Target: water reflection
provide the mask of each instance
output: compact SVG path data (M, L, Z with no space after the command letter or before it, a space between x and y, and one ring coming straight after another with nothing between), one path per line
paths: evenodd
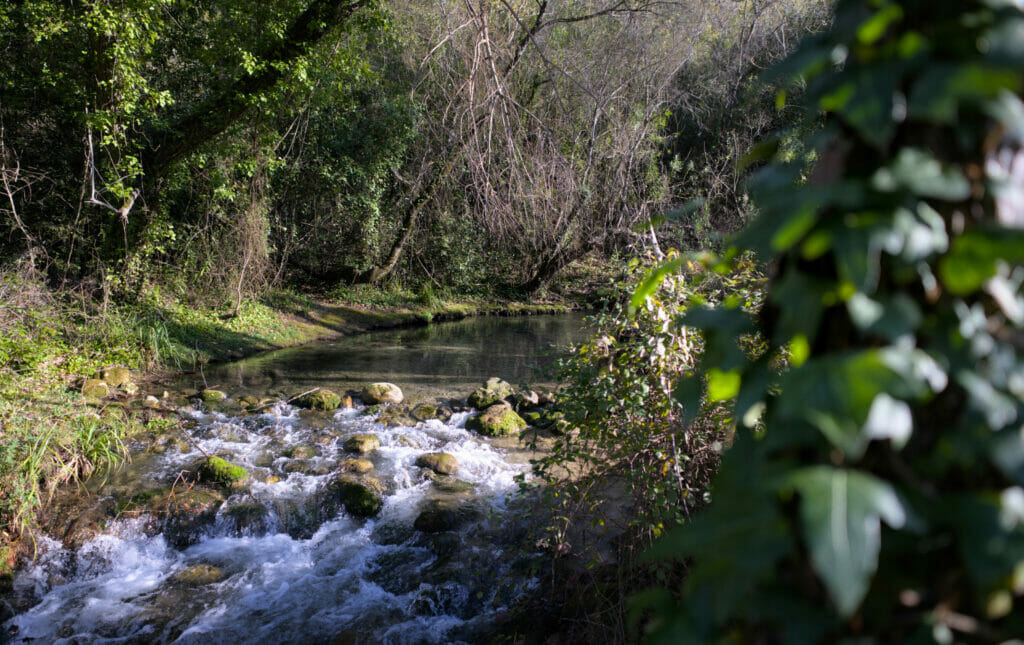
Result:
M287 394L319 386L338 390L357 389L367 382L387 381L399 384L410 401L428 398L464 395L489 377L498 376L512 383L539 382L538 369L552 364L558 349L584 338L583 314L566 314L510 318L482 317L424 327L369 333L268 353L187 376L181 386L199 389L205 381L209 387L220 387L241 394Z

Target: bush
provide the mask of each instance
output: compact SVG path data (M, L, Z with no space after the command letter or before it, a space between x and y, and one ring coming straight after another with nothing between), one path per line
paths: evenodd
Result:
M593 338L557 364L558 380L566 385L557 395L556 412L545 415L565 430L549 455L535 462L535 472L549 485L544 489L556 516L550 539L558 551L595 564L609 535L621 535L619 559L625 570L619 578L631 581L620 588L612 609L621 613L620 599L654 575L664 579L669 572L637 565L633 556L668 529L681 524L708 502L707 484L718 463L720 450L731 440L724 406L714 402L699 406L694 422L684 423L684 411L673 396L673 383L682 375L690 372L704 348L702 338L695 330L676 326L673 321L690 306L732 298L750 309L758 307L763 278L748 258L724 276L691 262L684 273L667 275L631 315L627 289L648 265L634 261L629 276L618 286L619 298L608 311L592 318ZM762 349L757 337L746 338L746 350L756 353ZM595 602L588 603L595 615L608 609ZM587 525L592 525L606 537L588 536ZM681 263L673 250L669 257Z

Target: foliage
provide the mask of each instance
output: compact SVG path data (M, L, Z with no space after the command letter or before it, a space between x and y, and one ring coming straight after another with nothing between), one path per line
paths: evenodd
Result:
M1024 240L1019 197L1024 136L1024 61L1020 47L1024 16L1019 4L1000 2L901 2L844 0L828 33L809 39L771 75L800 78L810 123L825 115L824 128L802 137L818 158L813 170L779 156L755 175L749 188L761 215L735 242L777 265L759 321L772 350L752 362L736 347L735 335L758 327L736 302L689 311L680 323L704 329L707 347L700 367L711 393L713 370L732 375L734 415L742 424L713 484L715 503L691 523L671 533L655 547L654 554L694 560L679 604L666 592L646 594L637 607L655 610L646 628L653 642L997 642L1024 633L1021 572L1024 568L1024 501L1022 413ZM675 390L681 401L697 401L700 382L683 378ZM766 357L788 350L791 366L779 376ZM763 419L764 433L748 429Z
M619 544L623 560L636 568L621 575L634 582L618 587L619 599L634 590L649 574L646 566L635 565L633 555L669 529L685 522L708 502L708 483L724 446L731 441L724 405L711 398L696 411L697 421L684 424L684 411L673 396L673 385L681 375L690 373L705 347L700 332L676 325L675 320L688 308L727 299L751 311L760 306L763 277L749 258L726 274L719 274L693 262L685 262L672 251L669 262L685 270L669 274L651 288L632 316L627 289L649 264L633 261L628 277L618 284L618 301L592 319L593 338L557 364L557 377L564 385L557 395L557 424L565 430L548 455L534 462L534 472L547 482L545 493L554 506L553 540L561 552L586 560L595 557L585 525L594 525L597 533L620 532L627 537ZM760 340L748 337L746 349L756 354L762 350ZM627 488L624 500L611 491ZM592 616L601 609L594 603ZM617 498L610 508L608 497Z

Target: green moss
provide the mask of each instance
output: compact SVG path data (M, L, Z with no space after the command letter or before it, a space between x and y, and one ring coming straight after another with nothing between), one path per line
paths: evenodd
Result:
M234 488L243 485L248 481L249 475L245 468L218 457L208 457L200 467L200 477L202 481L213 483L221 486Z
M203 402L209 404L224 401L228 396L222 391L211 389L205 389L200 392L200 397Z
M330 390L321 388L315 392L304 396L297 400L297 404L301 407L312 409L329 411L337 409L341 404L341 399L339 395Z
M466 428L476 430L485 435L497 437L512 436L526 428L527 423L506 404L500 403L489 407L483 412L466 420Z
M360 479L348 474L340 474L331 485L332 492L338 497L347 512L356 517L369 517L378 514L383 505L382 493L384 488L376 479L368 477Z

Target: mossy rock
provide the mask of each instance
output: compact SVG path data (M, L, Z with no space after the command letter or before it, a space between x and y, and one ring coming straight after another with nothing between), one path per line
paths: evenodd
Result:
M421 455L416 459L416 466L429 469L438 474L445 475L451 475L458 471L459 467L457 459L452 454L441 452L434 452Z
M131 372L126 368L122 366L114 366L103 370L102 376L102 380L107 383L110 387L120 387L131 382Z
M341 473L330 483L330 492L337 497L348 513L357 517L370 517L379 513L383 505L383 487L379 481L371 477L359 478L348 473Z
M431 500L415 519L413 525L415 529L427 533L433 533L456 530L479 517L479 510L471 504L450 498Z
M242 488L249 481L249 475L245 468L227 461L219 457L212 456L203 460L198 470L199 480L205 483L210 483L227 488L234 489Z
M375 434L356 434L346 439L343 444L344 449L349 452L364 454L371 452L380 447L380 440Z
M437 406L422 403L417 405L412 409L411 413L413 417L420 421L426 421L438 418L440 412Z
M415 426L419 420L413 417L406 408L390 405L392 406L386 406L377 419L377 423L381 423L390 427L410 427Z
M223 391L212 389L204 389L199 393L199 397L204 403L209 404L218 403L227 399L227 394Z
M364 408L361 413L362 416L368 416L375 415L380 413L384 410L385 406L379 404L375 405L370 405Z
M198 563L185 568L174 575L172 579L178 583L189 586L203 586L220 582L226 579L227 575L221 568L205 563Z
M467 401L470 406L479 409L483 409L491 406L513 395L515 390L509 383L497 377L493 377L488 380L484 386L475 390L469 396Z
M438 491L454 495L467 495L471 493L476 489L476 485L472 483L452 477L433 474L431 478L434 488Z
M225 500L224 495L218 491L197 486L184 490L173 490L152 498L146 506L156 515L164 517L163 532L169 544L175 548L182 549L198 542L200 538L214 522L218 511Z
M318 464L313 461L304 459L294 459L285 463L282 468L283 472L288 473L298 473L306 475L320 475L327 474L330 470L326 465Z
M477 431L487 436L498 437L512 436L526 428L527 424L507 403L499 403L489 407L479 414L471 417L466 421L466 428Z
M86 398L101 399L107 397L110 393L110 389L107 383L99 379L86 379L83 383L81 392Z
M533 409L539 407L539 396L537 392L531 390L518 392L513 397L515 408L519 411L523 411Z
M317 452L313 446L303 444L301 445L295 446L285 451L284 455L289 458L294 459L310 459L316 456Z
M350 472L358 474L365 474L375 469L375 466L370 460L350 458L342 461L339 465L339 469L343 472Z
M341 405L342 401L341 396L330 390L321 388L317 391L299 398L296 402L300 407L311 409L328 411L337 409Z
M360 396L364 403L371 405L386 403L400 404L404 400L404 396L400 388L394 384L383 382L369 384L363 388Z
M256 535L261 534L266 530L269 513L267 508L254 500L232 504L223 510L222 515L231 522L236 533L242 535Z

